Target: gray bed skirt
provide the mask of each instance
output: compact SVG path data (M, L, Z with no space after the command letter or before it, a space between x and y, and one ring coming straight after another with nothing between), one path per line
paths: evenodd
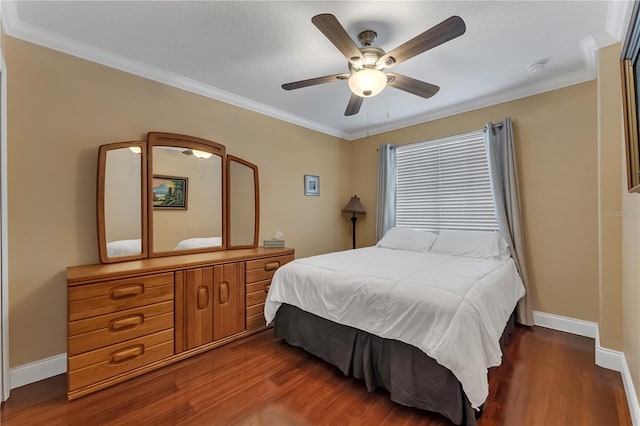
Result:
M294 346L300 347L339 368L343 374L364 380L368 391L381 387L389 391L391 400L403 405L440 413L457 425L476 426L475 412L463 391L461 384L451 372L414 346L395 340L381 338L363 331L327 320L290 305L284 304L277 311L274 326L275 336ZM512 315L501 340L503 346L514 325Z

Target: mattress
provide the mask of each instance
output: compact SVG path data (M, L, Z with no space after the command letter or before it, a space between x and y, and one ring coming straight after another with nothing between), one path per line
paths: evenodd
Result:
M486 399L488 394L487 368L501 364L502 355L499 340L506 323L517 302L524 294L524 288L511 258L497 259L485 259L373 247L333 253L296 260L278 269L273 278L265 304L265 320L271 324L282 302L294 306L325 319L362 330L383 338L398 340L416 347L453 373L460 382L472 406L477 409Z

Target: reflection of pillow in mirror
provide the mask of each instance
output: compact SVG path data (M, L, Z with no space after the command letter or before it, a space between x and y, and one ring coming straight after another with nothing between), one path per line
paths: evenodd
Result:
M207 237L205 238L196 238L186 239L179 242L175 249L176 250L180 250L200 248L221 246L222 242L221 237Z
M141 249L141 239L133 239L129 240L120 240L107 243L107 257L116 257L129 255L140 254L142 250Z
M428 252L438 235L431 232L409 228L397 227L393 227L387 231L382 239L377 244L378 247L416 251L419 252Z

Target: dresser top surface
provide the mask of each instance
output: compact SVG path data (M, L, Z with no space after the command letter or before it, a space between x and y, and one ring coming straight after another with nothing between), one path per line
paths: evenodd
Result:
M106 264L98 264L67 267L67 282L69 286L78 285L101 280L117 278L161 272L225 263L288 255L294 255L294 249L288 248L259 248L230 250L152 258Z

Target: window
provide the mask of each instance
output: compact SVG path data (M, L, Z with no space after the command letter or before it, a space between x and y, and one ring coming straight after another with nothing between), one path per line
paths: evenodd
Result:
M497 222L488 168L483 131L476 132L396 147L396 226L436 231L443 229L476 230L498 230Z

